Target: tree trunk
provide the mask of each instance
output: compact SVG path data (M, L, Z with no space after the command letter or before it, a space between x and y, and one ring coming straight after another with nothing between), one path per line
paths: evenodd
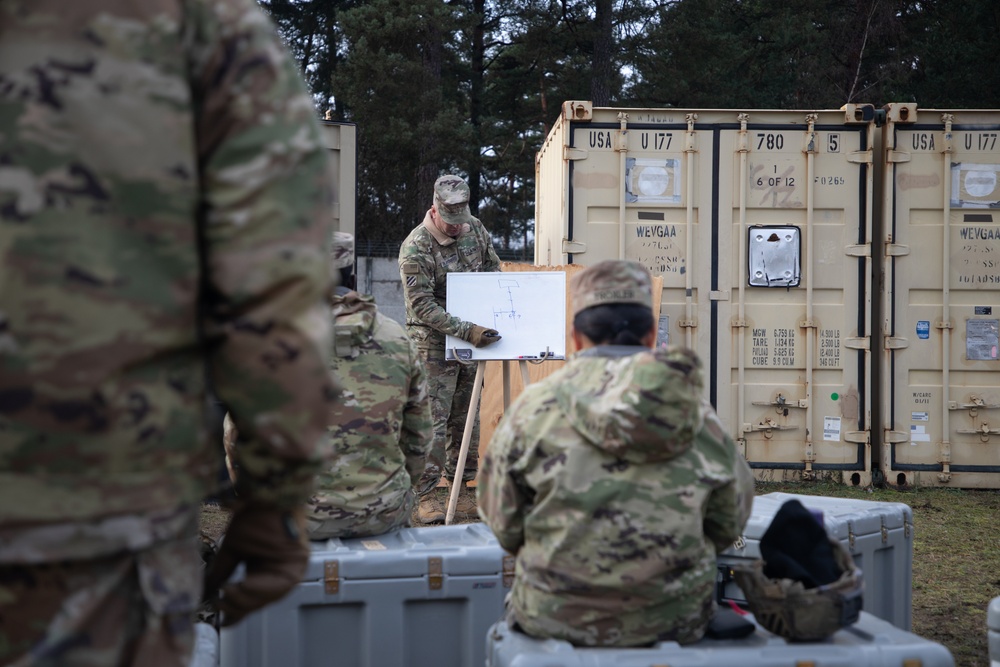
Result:
M595 106L611 106L611 92L614 79L614 63L613 4L612 0L595 0L596 10L595 29L592 68L591 93L591 100Z

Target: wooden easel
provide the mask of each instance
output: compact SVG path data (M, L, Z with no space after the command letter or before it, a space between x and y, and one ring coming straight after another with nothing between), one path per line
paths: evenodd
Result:
M486 360L481 360L477 362L477 368L472 396L471 397L458 459L456 463L456 469L450 489L445 521L445 525L450 525L454 517L460 492L463 485L462 478L468 454L474 422L478 411L485 371ZM510 364L509 360L503 360L503 389L504 409L508 409L510 402ZM523 386L527 387L529 383L528 360L518 360ZM544 356L541 360L531 363L541 363L545 360Z

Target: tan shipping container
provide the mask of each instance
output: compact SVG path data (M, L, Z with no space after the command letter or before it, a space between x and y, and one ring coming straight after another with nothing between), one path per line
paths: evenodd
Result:
M356 125L349 123L328 121L322 120L321 125L325 145L331 152L332 178L334 189L334 199L332 208L333 230L355 234L357 154Z
M699 353L705 365L707 395L760 479L830 476L858 485L870 484L871 367L870 358L874 109L869 105L851 105L836 111L699 110L594 108L587 102L567 102L536 158L536 265L591 264L613 257L637 260L663 279L659 342L686 345Z
M915 104L893 104L886 107L886 122L882 129L881 239L884 267L881 294L881 423L879 466L889 485L948 485L966 488L1000 488L1000 355L1000 111L918 109Z

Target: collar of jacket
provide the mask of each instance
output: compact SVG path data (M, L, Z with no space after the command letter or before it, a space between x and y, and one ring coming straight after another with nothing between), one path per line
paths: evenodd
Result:
M451 237L445 234L435 226L431 218L430 210L428 210L422 223L426 228L438 244L442 246L449 246L455 243L459 237ZM468 224L464 224L460 236L469 232L472 227Z

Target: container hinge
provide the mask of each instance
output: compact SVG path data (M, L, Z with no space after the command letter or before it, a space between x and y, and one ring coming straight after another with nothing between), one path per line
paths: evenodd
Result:
M516 567L516 557L509 554L504 554L502 561L502 583L504 588L510 588L512 585L515 577Z
M884 249L885 257L896 257L905 256L910 254L910 250L909 246L898 244L886 243Z
M857 350L870 350L870 337L848 337L843 340L843 344L845 348Z
M848 431L843 436L843 441L858 444L866 444L870 442L870 432L866 431Z
M324 583L325 593L329 595L334 595L339 593L339 562L335 560L324 561Z
M440 590L443 585L443 559L440 557L428 557L428 588L431 590Z
M871 249L870 244L857 244L855 245L850 245L845 248L845 255L851 257L871 257Z
M935 328L940 329L953 329L954 327L951 321L941 321L935 323Z
M904 538L908 539L911 535L911 523L908 521L904 521Z
M883 442L891 444L898 444L905 443L910 441L910 432L884 431L883 436Z
M848 155L847 160L850 163L865 164L870 165L873 160L873 154L872 150L868 150L864 151L853 151Z
M848 522L848 534L849 546L852 551L852 553L855 546L856 538L855 532L853 530L853 524L850 522Z
M691 319L681 319L677 321L677 326L680 328L697 328L697 319L693 318Z
M884 517L881 517L881 536L883 544L887 544L888 540L888 530L886 526L885 527Z
M709 292L709 297L711 301L730 301L730 290L714 290Z
M586 150L568 146L563 146L563 159L569 161L573 161L586 159L589 155L589 151Z
M907 348L909 344L908 339L900 337L886 337L884 340L884 350L894 350Z
M582 254L586 252L587 248L586 243L582 242L563 239L561 251L564 254Z
M887 163L902 163L909 162L911 157L909 153L892 149L886 151L885 159Z

